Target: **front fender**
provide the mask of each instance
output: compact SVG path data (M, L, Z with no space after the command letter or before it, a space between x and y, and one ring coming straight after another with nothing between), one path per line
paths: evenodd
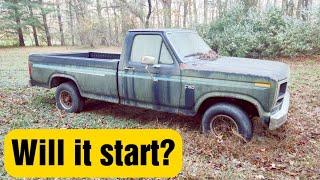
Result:
M249 95L231 93L225 92L210 92L200 97L197 101L194 108L195 112L199 112L198 111L203 102L208 99L211 98L219 97L232 98L246 101L254 105L257 109L260 117L266 116L268 113L266 112L258 101L252 97L248 96Z

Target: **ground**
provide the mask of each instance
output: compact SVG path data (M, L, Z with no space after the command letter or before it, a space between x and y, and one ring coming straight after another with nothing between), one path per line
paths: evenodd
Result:
M3 138L10 129L21 128L171 128L180 132L184 141L184 165L179 177L184 178L215 177L224 178L255 178L259 179L270 178L293 178L297 176L304 178L320 178L320 66L320 57L287 58L279 60L291 65L291 79L290 90L292 96L288 118L288 122L281 128L270 132L255 119L254 137L251 142L247 143L231 140L224 140L211 136L207 137L199 133L199 123L192 118L119 105L91 100L87 102L85 111L78 114L67 114L58 110L55 106L54 89L50 90L28 86L28 77L27 59L29 53L79 51L83 51L87 49L64 47L53 47L51 48L20 48L0 49L0 179L10 178L6 173L3 166ZM98 50L108 52L119 50L116 48L101 48Z

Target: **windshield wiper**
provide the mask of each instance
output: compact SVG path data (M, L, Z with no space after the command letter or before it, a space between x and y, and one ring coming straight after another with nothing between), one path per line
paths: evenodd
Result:
M199 56L203 54L204 53L198 52L196 53L194 53L184 56L186 59L186 57Z

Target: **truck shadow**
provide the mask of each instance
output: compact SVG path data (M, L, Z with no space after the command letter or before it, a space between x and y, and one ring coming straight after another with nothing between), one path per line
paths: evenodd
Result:
M192 131L199 130L201 120L199 116L192 117L180 115L164 112L162 112L135 107L122 105L111 103L101 101L91 100L87 100L83 112L93 112L98 114L111 116L121 121L122 119L127 120L134 121L142 125L146 125L147 127L156 128L182 128L186 130L190 130Z

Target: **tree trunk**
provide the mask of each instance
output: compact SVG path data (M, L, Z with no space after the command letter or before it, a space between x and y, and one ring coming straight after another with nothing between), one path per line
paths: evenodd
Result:
M217 0L217 4L216 2L218 13L218 14L219 19L222 15L222 9L221 0Z
M17 31L19 43L19 46L23 47L24 46L25 46L24 40L23 33L21 25L21 20L20 18L18 9L15 6L14 11L15 20L17 27L16 29ZM15 0L12 2L16 4L18 3L17 0Z
M129 28L128 29L128 24L130 19L127 10L123 8L123 4L121 3L120 13L121 23L121 36L120 38L124 36L125 36L126 33ZM126 21L123 19L127 19Z
M179 27L180 27L180 23L181 11L181 2L178 2L177 12L176 19L176 25L174 26Z
M305 20L305 21L309 19L309 15L310 5L310 1L312 0L308 1L310 0L304 0L304 4L302 5L304 5L304 9L305 11L303 20Z
M39 46L38 36L37 34L37 30L34 24L31 24L32 29L33 33L33 35L36 47L37 46ZM29 3L28 7L29 11L29 15L31 16L28 16L32 19L34 19L34 16L32 7Z
M115 33L116 42L114 43L118 44L119 42L119 30L118 26L119 26L117 18L118 14L117 16L116 10L117 9L113 8L113 12L115 20L114 19Z
M51 37L49 31L49 27L48 27L46 14L43 8L44 7L41 7L41 13L43 20L43 24L45 31L47 41L47 45L50 46L52 46L51 41ZM39 0L40 6L42 6L43 6L43 1L41 0Z
M100 22L102 22L102 18L103 20L102 15L102 8L101 7L100 0L96 0L96 6L98 17Z
M60 7L60 1L58 0L56 1L57 5L57 11L58 21L60 34L61 46L64 46L65 44L64 34L63 27L61 12Z
M208 0L204 0L204 24L207 24L208 19L207 21L208 17Z
M108 42L105 31L106 29L105 21L104 20L102 16L102 8L100 2L100 0L96 0L96 8L98 16L99 24L99 31L101 34L100 33L101 38L100 43L102 45L107 45L107 40Z
M188 0L188 5L189 19L189 26L192 26L193 22L192 9L191 11L192 2L191 1L193 0Z
M145 28L149 28L149 20L151 15L152 9L152 7L151 0L148 0L148 15L147 13L145 24Z
M302 0L298 0L297 5L296 14L296 18L299 19L301 18L301 12Z
M164 14L164 26L168 28L170 28L172 23L171 22L171 8L172 0L161 0L163 6Z
M184 11L183 16L183 27L186 28L187 21L188 7L188 0L184 0L183 3L183 7Z
M69 7L69 17L70 23L69 21L70 28L70 32L71 36L72 46L76 45L75 44L74 29L73 19L72 6L72 2L73 1L69 0L68 7L69 5L68 9Z
M157 27L159 28L161 24L160 18L159 5L157 0L155 1L157 16Z
M193 2L193 15L194 13L193 25L197 25L198 23L198 16L196 4L196 0L191 1Z
M287 12L289 13L286 13L290 16L293 16L294 8L295 4L294 6L294 1L293 0L289 0L288 4L288 8Z
M111 20L110 16L109 9L110 8L108 4L108 1L106 1L106 11L108 22L108 30L109 36L108 45L110 45L111 39L112 37L113 39L112 35Z
M19 46L24 47L25 45L24 41L23 32L21 26L20 17L17 16L17 14L14 16L16 16L15 21L16 19L17 28L18 26L17 30L19 42Z
M288 0L282 0L282 10L285 15L287 15L288 5Z

